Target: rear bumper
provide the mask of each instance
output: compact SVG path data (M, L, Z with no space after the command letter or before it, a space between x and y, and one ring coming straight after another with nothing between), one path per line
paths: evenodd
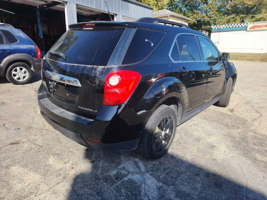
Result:
M41 65L42 59L39 59L35 58L31 61L32 67L33 72L36 72L41 70Z
M77 142L86 146L98 147L99 148L116 150L121 151L135 150L139 143L140 138L133 139L125 141L119 141L115 143L106 143L101 140L107 137L106 131L110 125L110 121L103 121L91 119L72 113L59 107L50 101L45 90L41 86L38 95L38 99L40 110L43 116L50 125L62 133L66 136Z

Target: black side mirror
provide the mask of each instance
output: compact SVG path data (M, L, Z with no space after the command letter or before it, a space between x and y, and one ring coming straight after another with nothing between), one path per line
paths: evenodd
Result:
M222 53L221 60L226 61L227 61L231 58L230 57L229 53Z

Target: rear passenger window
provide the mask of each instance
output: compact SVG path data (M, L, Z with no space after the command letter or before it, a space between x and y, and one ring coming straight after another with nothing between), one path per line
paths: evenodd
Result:
M10 44L11 43L16 43L18 41L14 35L8 31L6 30L2 30L2 32Z
M179 49L180 51L181 61L199 61L200 59L200 55L198 47L194 36L192 35L180 35L177 40Z
M165 34L164 32L152 31L153 30L138 29L135 34L127 51L123 60L122 64L127 64L139 62L146 58L157 46Z
M217 61L219 58L219 54L215 47L206 39L201 37L197 37L199 38L199 42L201 47L203 56L202 56L204 61Z

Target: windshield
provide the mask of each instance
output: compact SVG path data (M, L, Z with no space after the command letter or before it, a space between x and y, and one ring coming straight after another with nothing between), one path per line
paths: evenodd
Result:
M48 54L50 59L58 61L71 63L75 64L92 65L100 65L105 66L108 62L116 45L118 42L124 30L124 29L108 29L104 30L94 30L90 31L86 30L70 30L63 35L55 44L50 50L51 54ZM60 55L64 55L66 59L63 58L63 56L57 56L56 54Z

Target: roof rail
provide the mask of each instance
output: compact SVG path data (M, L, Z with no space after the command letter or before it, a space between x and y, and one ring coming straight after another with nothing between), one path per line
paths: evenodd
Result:
M141 18L138 20L137 21L137 22L148 23L152 23L161 24L175 26L186 28L190 28L190 27L186 25L181 23L175 22L170 21L156 18L144 17L146 18Z

